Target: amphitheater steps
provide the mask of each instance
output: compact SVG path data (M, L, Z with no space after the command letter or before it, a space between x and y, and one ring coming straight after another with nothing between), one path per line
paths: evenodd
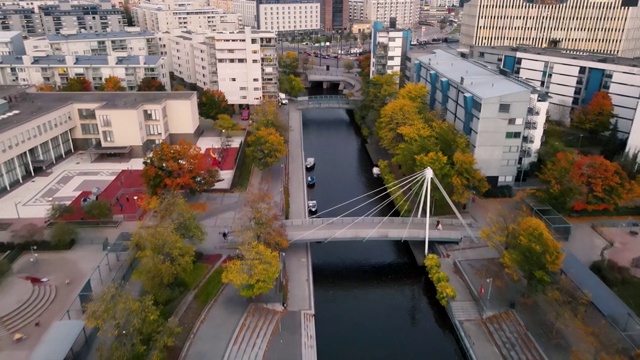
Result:
M224 356L224 360L261 360L264 356L275 327L280 318L281 312L267 307L262 304L251 304L247 310L236 330Z
M522 323L513 311L508 311L496 314L485 319L485 323L501 355L507 360L547 360L546 357L540 350Z
M54 300L56 295L56 289L55 285L49 284L34 284L32 292L28 299L15 309L0 318L0 337L14 333L37 319L47 308Z

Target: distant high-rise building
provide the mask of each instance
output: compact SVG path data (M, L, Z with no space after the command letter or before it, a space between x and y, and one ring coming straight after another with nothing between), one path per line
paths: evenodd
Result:
M323 0L323 20L322 22L324 31L343 30L347 30L349 27L349 0Z
M418 23L420 12L420 0L365 0L365 10L366 18L371 21L382 21L385 26L389 26L389 18L396 18L396 26L399 28L411 28Z
M537 47L549 47L598 52L626 57L640 57L640 11L639 0L465 0L460 40L462 45L491 46L506 46L525 45Z
M318 1L304 0L294 2L281 0L259 0L257 3L257 27L261 30L272 31L277 33L303 31L320 29L322 25L321 20L321 5Z

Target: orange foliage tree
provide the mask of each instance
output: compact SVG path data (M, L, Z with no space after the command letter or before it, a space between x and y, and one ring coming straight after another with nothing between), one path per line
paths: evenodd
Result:
M149 77L144 77L138 85L137 91L145 92L154 91L166 91L166 87L159 80Z
M121 92L126 91L126 87L122 86L121 80L119 77L111 75L107 77L102 85L100 85L100 91L107 92Z
M83 77L77 77L75 78L69 78L68 82L62 87L62 91L73 92L86 92L94 90L90 81Z
M40 85L36 85L36 90L40 92L51 92L55 91L55 90L54 86L46 84L38 84Z
M207 163L206 159L198 146L185 141L181 141L176 145L172 145L165 142L160 144L153 150L152 154L143 161L144 166L142 175L149 193L156 195L161 194L167 191L186 191L192 193L202 192L213 187L218 179L219 170Z
M548 187L540 192L541 197L553 207L562 211L571 209L576 211L585 210L591 211L596 210L613 210L632 198L638 196L638 184L630 180L619 164L611 162L599 155L583 155L576 153L563 152L558 155L544 167L540 175L540 179L548 183Z
M613 111L614 109L611 98L607 92L599 91L594 94L588 105L575 110L573 113L571 124L575 127L586 131L591 134L596 135L607 131L611 129L611 120L615 115Z
M225 95L222 91L217 90L205 89L199 99L198 104L199 112L200 116L210 119L214 120L218 119L218 116L224 114L230 114L230 108L227 99Z

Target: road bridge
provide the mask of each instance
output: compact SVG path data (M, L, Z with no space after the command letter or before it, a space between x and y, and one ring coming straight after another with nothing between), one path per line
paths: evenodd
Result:
M360 105L362 99L352 98L348 98L347 96L335 95L333 96L329 95L324 96L319 96L299 97L295 99L295 104L298 109L323 108L331 108L350 109L354 109Z

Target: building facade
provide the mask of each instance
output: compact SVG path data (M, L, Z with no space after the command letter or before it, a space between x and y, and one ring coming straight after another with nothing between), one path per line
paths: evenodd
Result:
M168 90L170 86L169 72L164 63L164 58L157 56L105 56L101 55L87 56L64 56L60 55L32 56L0 56L0 85L36 85L41 84L50 85L59 88L65 85L70 78L81 77L90 80L95 90L99 88L108 76L118 76L122 81L122 85L131 91L135 91L142 78L149 77L161 81Z
M349 0L322 0L322 29L326 32L340 30L344 31L349 29Z
M276 33L297 31L316 30L321 28L321 4L317 2L312 2L287 3L258 3L258 29L265 31L272 31Z
M359 22L363 22L367 20L366 13L366 7L365 0L349 0L349 19L350 23Z
M37 56L52 55L118 55L122 56L131 55L160 55L160 43L158 37L154 33L146 31L140 32L121 32L99 33L87 33L63 35L50 35L30 38L24 41L27 55Z
M405 70L406 59L407 53L410 47L411 35L411 31L391 28L384 28L382 22L374 22L373 27L371 49L372 47L370 71L370 76L395 73L404 74Z
M249 105L258 105L264 100L278 100L278 72L276 42L276 37L273 32L254 30L247 27L243 31L216 33L192 33L187 31L177 32L170 37L172 59L174 75L188 83L197 85L201 89L210 89L223 91L229 103L238 107Z
M6 31L0 32L0 55L25 55L26 53L24 42L21 31Z
M232 0L232 12L242 15L243 26L248 26L254 28L258 28L257 7L257 0Z
M597 52L626 57L640 57L640 10L637 0L608 0L604 1L584 0L526 0L471 0L464 5L460 37L460 41L463 46L513 46L520 45L536 47L550 47Z
M142 31L161 32L169 32L174 29L189 29L195 31L236 31L242 23L242 15L233 13L227 13L220 9L212 8L176 9L169 9L168 6L155 4L141 4L132 8L132 15L135 23Z
M103 32L124 31L126 23L124 10L112 7L110 1L101 1L96 3L84 4L73 4L66 2L61 2L57 5L49 5L41 6L39 14L42 21L42 26L45 34L58 34L68 32L76 33L87 32Z
M8 8L4 8L0 9L0 30L4 32L7 31L19 31L25 35L34 35L43 34L43 29L40 15L30 8L19 8L12 7Z
M517 175L521 169L527 169L531 162L537 160L537 155L541 142L548 103L546 95L525 82L493 72L485 66L451 54L441 50L435 50L433 54L419 56L412 70L413 81L425 84L429 91L429 105L431 109L443 111L445 119L468 137L478 168L486 177L490 186L511 185L518 180Z
M412 28L418 24L420 9L419 0L365 0L365 15L367 20L374 21L382 21L386 27L391 26L390 19L396 18L396 28Z
M145 92L134 95L114 92L108 93L31 93L25 87L11 86L1 86L0 91L0 118L9 120L0 122L0 191L9 190L14 186L26 181L76 150L122 153L142 158L154 145L163 141L175 143L182 139L195 142L202 132L200 127L197 106L197 94L193 92Z

